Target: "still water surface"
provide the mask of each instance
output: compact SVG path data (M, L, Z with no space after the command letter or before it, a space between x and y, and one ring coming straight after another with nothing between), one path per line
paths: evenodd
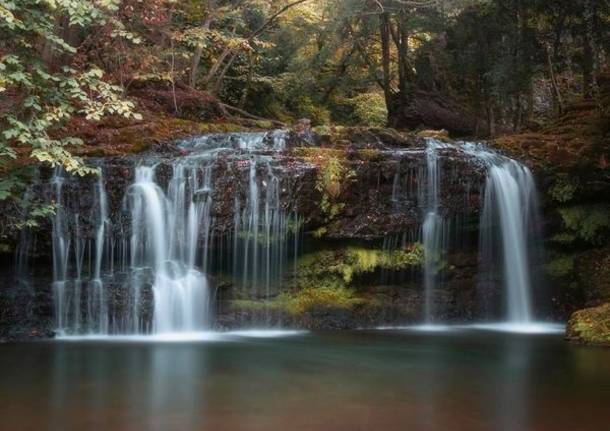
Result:
M294 334L286 337L264 338L239 335L215 337L199 342L165 343L160 342L60 341L0 345L0 430L199 430L222 431L245 430L346 430L440 430L488 431L492 430L607 431L610 426L610 350L567 345L559 335L523 335L472 330L431 333L400 330Z

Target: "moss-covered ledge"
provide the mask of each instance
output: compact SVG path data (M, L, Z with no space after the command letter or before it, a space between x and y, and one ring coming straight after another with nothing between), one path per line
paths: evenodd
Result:
M573 342L590 345L596 345L610 347L610 303L596 307L584 309L573 313L568 323L566 331L566 338Z

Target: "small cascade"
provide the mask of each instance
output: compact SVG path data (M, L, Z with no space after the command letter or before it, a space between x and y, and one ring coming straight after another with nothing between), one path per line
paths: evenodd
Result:
M533 322L532 289L533 277L532 263L536 260L535 252L541 242L540 236L536 231L537 207L536 190L532 174L527 167L480 144L468 143L450 144L427 138L425 150L425 169L415 174L416 191L410 189L398 171L393 175L391 200L394 211L400 211L402 202L416 199L412 196L416 193L423 217L419 238L412 238L410 242L420 240L424 248L423 280L424 288L424 322L428 325L437 323L435 317L440 310L435 310L435 297L442 285L442 268L452 249L469 246L462 241L465 234L462 230L460 218L468 214L469 189L465 188L466 194L463 198L465 209L463 214L445 214L441 203L442 189L460 174L444 168L442 160L449 157L467 157L479 162L484 168L484 181L481 186L482 204L479 223L479 233L480 277L491 277L486 287L497 285L498 280L502 282L506 300L506 323L524 325ZM395 248L395 239L386 238L384 248ZM484 298L488 292L482 292Z
M428 325L434 321L434 295L438 280L439 265L444 249L444 220L439 210L441 188L440 171L438 149L448 146L433 139L428 139L426 150L427 173L426 190L426 212L422 227L422 241L424 248L424 273L425 307L424 311L425 321Z
M97 319L97 330L101 333L107 333L109 328L109 320L106 294L101 272L104 255L104 247L106 243L106 239L107 225L109 224L107 198L103 182L103 175L101 172L96 187L96 196L99 203L99 220L95 240L94 273L91 281L92 287L92 294L88 299L88 315ZM79 275L82 264L82 253L77 252L78 262L77 266ZM80 298L80 286L79 288L79 300ZM79 311L76 312L80 315Z
M196 249L199 232L200 220L210 200L209 195L200 202L194 202L195 192L200 190L202 185L198 183L197 170L190 170L189 182L185 180L185 167L180 164L174 167L174 176L169 188L169 199L155 182L154 167L142 166L136 167L136 176L133 188L132 221L139 226L132 234L132 272L137 273L147 267L152 270L154 279L152 287L154 302L153 325L152 332L159 334L179 332L193 332L206 329L209 323L208 317L209 297L207 278L195 266ZM138 291L134 300L135 305L140 300ZM135 315L133 321L140 321Z
M245 207L241 210L237 201L235 211L235 241L233 251L233 262L240 262L234 274L241 278L241 284L244 294L255 297L268 297L272 294L270 290L272 282L281 279L290 254L296 258L296 253L291 250L291 240L293 248L298 248L298 217L294 214L287 214L282 207L281 194L281 178L275 173L272 165L269 160L252 158L248 171L248 193ZM264 174L258 175L259 170Z
M532 272L533 254L540 241L536 226L538 207L535 184L531 171L525 166L516 161L495 153L481 145L464 144L464 150L484 162L488 169L488 173L484 191L484 204L480 224L480 251L483 273L495 273L500 275L503 280L506 296L507 322L516 325L527 325L533 323L532 290Z
M62 169L56 168L51 182L53 186L55 209L55 215L52 221L53 266L53 292L54 296L56 325L58 332L62 333L67 326L68 312L68 307L66 307L67 297L66 287L68 279L67 273L69 248L70 244L67 232L64 223L66 216L62 202L62 196L64 180ZM80 308L80 304L76 306Z
M83 239L80 213L70 214L67 210L64 190L67 180L67 174L57 167L51 179L53 198L56 208L52 223L53 275L53 292L55 299L57 332L84 331L90 333L107 333L109 329L109 317L106 292L104 286L102 270L106 246L108 242L109 219L103 172L102 169L92 191L96 204L91 210L91 214L85 215L97 225L92 247L91 241ZM85 259L90 263L85 266Z

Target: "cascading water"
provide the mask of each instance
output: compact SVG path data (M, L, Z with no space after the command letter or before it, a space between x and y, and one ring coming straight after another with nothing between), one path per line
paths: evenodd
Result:
M66 210L66 199L63 194L67 174L57 167L51 180L53 197L56 208L55 215L52 220L53 264L53 292L55 299L56 326L59 333L70 332L71 330L104 333L108 331L109 323L107 297L102 276L102 269L107 241L107 232L109 224L106 193L103 185L104 179L102 170L92 191L96 204L88 216L97 224L92 248L91 240L83 240L81 236L81 214L76 213L71 216ZM85 255L92 264L84 267ZM70 265L71 254L74 262L74 266Z
M104 247L106 243L106 237L107 225L109 224L107 202L107 198L103 182L103 175L101 172L96 187L97 200L99 203L99 225L97 229L95 240L95 256L93 277L91 282L93 294L89 297L88 306L88 313L91 317L96 313L97 327L99 332L104 333L108 332L109 322L108 315L107 300L101 273L104 254Z
M488 170L484 193L484 203L480 225L480 249L483 271L494 271L495 267L499 267L506 294L507 323L525 326L531 324L534 319L533 314L531 286L532 282L532 251L536 249L540 242L536 229L536 224L538 208L535 183L531 171L525 166L513 160L493 152L483 146L468 143L462 146L465 151L484 162Z
M132 233L132 271L139 272L147 265L151 265L154 276L152 288L154 300L153 333L194 332L206 329L208 321L209 296L206 276L194 267L200 217L208 199L198 205L193 201L194 193L197 189L196 172L190 178L194 181L189 185L192 191L187 196L182 166L175 166L174 178L178 177L179 183L170 185L170 196L169 200L155 182L153 167L139 166L136 170L136 176L132 191L134 200L132 214L132 219L143 226ZM134 304L139 300L135 297Z
M416 174L417 194L423 213L420 238L424 248L423 280L424 288L424 321L427 327L435 322L435 299L443 278L440 270L449 252L451 234L463 235L458 225L450 232L450 223L441 210L441 189L450 182L450 172L443 173L441 160L451 154L461 157L465 156L479 161L485 169L485 180L482 188L483 204L479 222L479 253L481 260L480 275L492 277L491 287L501 279L506 300L505 323L526 326L534 322L532 300L532 264L535 259L534 252L539 247L540 239L536 231L537 205L535 184L531 173L528 168L516 161L501 155L480 144L468 143L450 144L427 138L425 147L426 170ZM393 178L391 199L395 210L400 210L401 199L414 199L401 191L403 187L401 176L397 173Z
M56 329L61 333L67 325L67 308L65 304L67 300L66 290L69 242L63 223L66 216L64 213L62 204L63 172L57 167L51 181L54 191L55 215L52 221L53 227L52 231L53 249L53 290L55 306ZM80 298L75 308L80 309ZM81 321L78 315L76 320Z
M443 249L443 230L444 222L443 218L439 212L440 190L441 185L439 173L439 162L438 149L443 147L444 144L429 138L426 149L427 173L426 213L422 227L422 241L424 248L424 275L425 305L424 314L426 323L431 324L434 318L434 293L438 278L437 274L439 263Z
M54 292L58 333L70 335L156 334L195 333L211 328L209 273L214 267L223 267L224 255L230 256L228 268L233 268L231 276L240 280L244 297L270 297L273 282L282 279L284 268L291 254L295 259L298 252L298 217L294 211L284 211L280 158L286 147L286 133L282 131L204 136L178 144L182 155L170 161L162 158L144 159L133 169L133 181L126 190L121 210L114 205L113 213L119 225L113 229L103 173L91 187L92 200L80 203L74 200L74 193L64 196L67 184L72 192L83 186L58 169L51 180L52 199L58 205L53 221ZM236 189L232 231L215 233L219 228L214 218L214 191L217 169L228 169L238 178L245 173L247 187L243 200ZM90 213L79 214L78 207L86 207ZM171 175L164 175L170 165ZM130 225L121 224L126 218ZM113 286L110 292L106 284Z
M100 178L79 182L57 169L47 189L58 207L52 222L54 291L57 327L62 334L167 334L200 332L212 327L212 297L220 301L270 303L282 290L293 270L296 276L299 251L300 219L296 212L295 183L286 167L295 160L286 150L286 132L206 135L179 143L172 157L157 154L108 173L109 166L102 163ZM536 207L534 181L527 167L474 143L449 144L428 138L425 148L389 151L389 162L397 168L386 191L391 194L391 217L406 219L405 231L394 231L384 241L385 250L406 249L421 241L424 251L422 308L427 326L444 322L438 317L447 315L445 305L459 294L445 289L452 271L455 248L473 250L473 240L462 241L463 232L459 217L472 222L468 207L470 185L482 185L482 201L479 225L481 273L489 274L492 300L499 282L504 283L507 322L527 325L533 321L531 255ZM277 325L282 317L270 316L266 305L263 313L239 315L230 325ZM395 271L382 269L381 282L399 285L417 277L419 270ZM118 174L127 180L120 193L108 188L107 179ZM460 174L462 167L478 171L466 185ZM228 279L231 287L230 296L221 287Z

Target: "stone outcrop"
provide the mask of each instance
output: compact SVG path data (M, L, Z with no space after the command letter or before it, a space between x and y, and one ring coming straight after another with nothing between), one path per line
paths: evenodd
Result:
M596 345L610 347L610 302L601 306L580 310L574 313L569 320L566 331L566 338L573 342L590 345Z

